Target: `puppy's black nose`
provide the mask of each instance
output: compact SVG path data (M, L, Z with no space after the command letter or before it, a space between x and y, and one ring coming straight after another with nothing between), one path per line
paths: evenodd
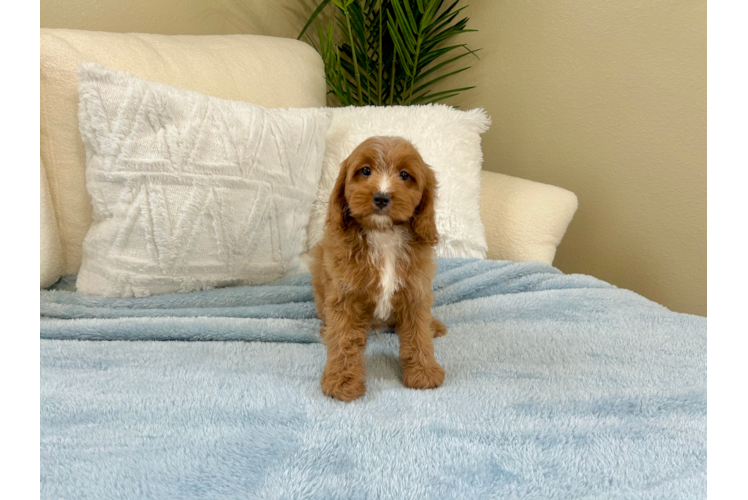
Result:
M391 198L389 194L381 192L378 192L373 195L373 200L375 204L378 208L382 209L388 206L391 202Z

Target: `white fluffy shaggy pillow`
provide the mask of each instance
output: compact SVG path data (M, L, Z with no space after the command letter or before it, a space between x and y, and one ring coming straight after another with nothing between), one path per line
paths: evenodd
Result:
M121 297L213 288L218 286L261 284L295 270L306 245L306 229L311 205L319 180L326 132L332 116L324 109L268 109L248 103L224 100L146 80L88 62L79 68L79 125L86 152L87 189L92 199L94 221L86 236L77 287L82 293Z
M329 198L342 162L356 146L371 136L403 136L413 143L425 161L434 170L438 184L438 197L436 207L436 221L440 239L436 251L437 257L466 257L485 258L487 248L484 227L480 217L480 177L482 158L480 135L488 129L491 121L481 108L463 112L444 104L413 106L333 108L333 121L327 133L326 146L319 189L313 205L308 228L309 249L322 239Z

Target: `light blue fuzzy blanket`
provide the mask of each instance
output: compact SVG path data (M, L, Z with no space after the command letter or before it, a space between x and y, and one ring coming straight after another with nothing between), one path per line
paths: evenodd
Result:
M324 397L318 385L326 353L318 340L319 321L315 317L308 274L262 286L133 299L80 297L65 280L41 297L41 412L41 493L43 498L178 498L342 498L704 498L706 494L706 318L674 313L642 297L587 276L565 275L544 264L452 259L440 261L433 314L450 328L446 337L435 339L435 353L447 374L443 387L425 392L402 387L396 336L386 333L371 338L367 350L367 395L349 404Z

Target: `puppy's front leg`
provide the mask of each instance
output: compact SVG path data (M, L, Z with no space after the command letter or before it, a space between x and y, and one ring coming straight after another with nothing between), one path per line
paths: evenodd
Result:
M396 330L400 340L400 359L403 369L403 382L405 386L418 389L426 389L438 387L443 383L445 376L445 371L435 360L433 343L432 318L430 311L431 302L430 297L425 297L421 300L415 300L411 299L407 305L398 311Z
M322 333L322 338L327 347L327 359L321 381L322 390L324 394L344 401L352 401L365 393L365 351L368 332L367 327L369 323L371 313L363 309L360 302L349 296L337 298L329 297L325 305L325 321Z

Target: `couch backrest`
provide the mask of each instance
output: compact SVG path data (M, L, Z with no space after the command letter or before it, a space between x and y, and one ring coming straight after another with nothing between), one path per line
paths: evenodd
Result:
M78 103L76 71L81 62L92 61L148 79L222 98L249 102L268 107L324 107L326 87L322 60L313 48L297 40L250 35L200 36L175 36L95 32L72 30L42 29L40 42L41 104L40 147L61 242L62 275L75 274L80 267L83 241L92 219L91 203L85 185L85 149L80 137L77 117Z

